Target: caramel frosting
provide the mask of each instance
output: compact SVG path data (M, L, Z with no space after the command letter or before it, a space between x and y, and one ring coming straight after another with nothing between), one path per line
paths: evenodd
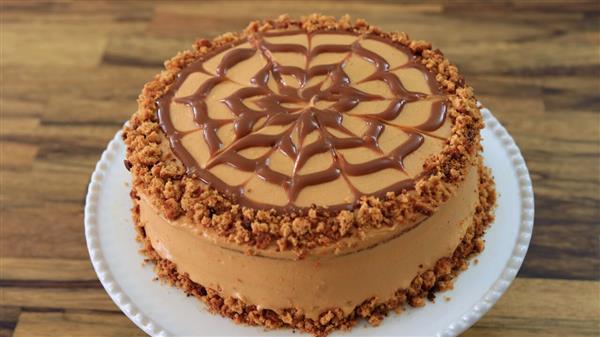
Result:
M295 260L284 254L274 254L248 255L234 249L216 244L210 234L190 231L190 227L180 221L173 222L165 219L143 198L139 201L141 221L153 247L160 256L175 263L179 272L188 274L190 279L209 288L218 290L223 296L236 298L259 307L279 311L288 308L300 309L307 318L316 319L322 313L331 308L341 308L346 316L365 299L375 297L382 299L391 298L397 289L408 287L415 276L433 267L438 259L451 255L472 222L479 198L479 175L476 167L471 167L468 172L464 182L453 197L434 214L410 230L399 235L389 235L386 240L378 239L378 244L351 251L334 254L313 254L301 260Z
M423 164L428 157L441 151L451 133L452 124L447 115L448 99L434 77L408 48L376 35L337 31L272 30L256 33L215 50L184 68L165 94L157 102L160 125L167 136L173 151L186 167L188 175L196 177L241 205L258 209L275 209L287 211L314 205L335 209L350 209L364 195L383 197L387 193L410 189L423 172Z

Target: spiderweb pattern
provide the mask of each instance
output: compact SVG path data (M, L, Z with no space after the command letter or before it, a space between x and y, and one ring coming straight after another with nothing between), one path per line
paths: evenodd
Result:
M332 43L311 45L312 38L318 33L308 34L307 44L270 42L269 37L303 34L305 32L284 32L252 37L247 43L224 52L218 65L213 72L206 69L203 59L185 68L168 93L158 101L160 123L168 136L175 154L185 163L189 174L195 175L219 190L235 197L240 204L260 208L272 208L273 204L254 201L247 196L246 182L233 186L225 183L210 171L222 163L243 172L252 172L264 181L283 187L287 199L280 208L292 208L300 192L307 187L344 179L355 200L343 200L329 207L348 207L363 194L352 182L352 177L368 175L386 169L405 171L403 159L421 147L427 135L441 127L445 118L445 101L434 104L427 120L418 126L390 125L401 113L406 104L441 95L430 73L425 70L406 49L387 43L407 55L407 63L394 67L382 56L360 44L366 38L357 36L353 43ZM232 118L215 118L210 114L208 101L218 86L233 81L227 74L235 67L258 55L264 60L264 65L234 92L219 100L231 113ZM427 79L431 93L410 92L393 71L401 68L421 70ZM172 123L169 109L172 102L191 107L196 130L179 132ZM181 139L191 132L201 131L210 156L205 163L199 163L182 144ZM348 127L344 120L361 102L390 102L383 110L352 116L360 119L364 126L362 134ZM353 80L345 70L352 56L360 57L374 66L374 71L363 79ZM389 152L382 151L379 140L385 129L391 127L402 130L408 137ZM175 94L189 75L196 71L209 76L192 95L176 98ZM346 160L343 149L366 148L377 154L376 158L357 163ZM331 165L315 172L303 173L303 168L312 157L324 153L331 154ZM291 160L291 168L287 174L272 167L271 160L277 150ZM408 177L370 194L379 195L389 191L397 192L414 184L414 177ZM385 85L391 96L359 88L361 84L376 82ZM280 55L304 55L304 65L286 64ZM312 64L319 56L333 54L342 56L334 63ZM230 127L235 135L230 143L219 137L219 128ZM244 155L244 149L267 148L265 152L253 158Z

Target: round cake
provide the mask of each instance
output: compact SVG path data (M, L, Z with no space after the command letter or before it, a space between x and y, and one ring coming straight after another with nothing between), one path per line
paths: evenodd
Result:
M144 254L155 264L158 277L203 300L212 311L239 322L271 328L291 327L322 336L335 329L351 327L360 317L375 325L391 310L400 311L405 304L420 306L436 292L452 287L452 279L467 266L467 258L483 249L482 234L493 218L495 195L492 178L481 160L480 130L483 125L476 98L455 67L427 42L410 40L405 33L386 33L363 21L312 15L296 21L284 16L274 20L252 22L242 33L227 33L212 40L198 39L190 51L181 52L165 64L166 69L145 86L139 98L139 106L122 133L128 149L125 164L132 174L133 215Z

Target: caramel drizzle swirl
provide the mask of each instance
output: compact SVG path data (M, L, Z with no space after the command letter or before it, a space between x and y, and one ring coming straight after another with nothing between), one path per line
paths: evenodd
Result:
M353 202L326 207L332 210L351 209L363 194L349 182L348 176L361 176L389 168L405 170L403 159L423 145L425 135L441 127L446 117L446 100L434 102L429 119L416 127L405 127L387 123L398 117L406 103L426 98L428 95L407 90L397 76L390 72L390 65L382 56L360 45L361 35L353 44L321 44L311 49L311 39L316 34L353 34L345 32L316 32L308 34L308 48L299 44L276 44L266 41L263 37L304 34L304 31L286 31L252 36L248 40L253 48L232 49L224 55L216 70L216 77L204 69L204 62L219 53L245 42L225 46L184 68L168 91L157 101L159 122L169 139L171 148L186 167L188 174L199 178L207 184L232 197L241 205L260 209L299 210L294 202L304 187L325 183L343 177L356 198ZM353 116L364 119L368 130L361 136L355 135L342 124L344 114L363 102L381 100L385 97L364 92L351 86L350 78L343 69L343 64L353 53L374 64L376 71L360 82L379 80L386 83L395 97L383 112ZM234 115L234 119L214 119L209 116L205 99L216 85L227 80L227 72L238 64L253 57L257 53L261 53L268 63L250 79L252 86L241 88L222 100ZM224 163L239 170L253 172L265 181L284 187L289 200L284 207L254 201L246 197L244 185L232 186L225 183L210 172L210 168ZM170 105L172 101L190 106L193 111L194 121L201 130L211 155L205 167L201 167L181 143L181 138L190 132L177 131L170 117ZM410 58L407 63L394 69L412 67L424 72L433 95L443 95L434 77L409 50L379 37L367 36L385 43L405 53ZM408 140L385 155L378 145L378 139L386 127L398 127L409 135ZM350 163L335 150L366 147L380 154L380 158L357 164ZM199 72L214 76L205 81L191 96L175 98L175 94L190 73ZM312 156L326 152L331 152L333 163L323 171L307 174L297 174ZM269 157L278 150L294 161L292 177L273 170L269 167ZM306 56L306 68L282 65L273 59L273 53L298 53ZM311 60L322 53L348 53L342 62L309 67ZM414 187L415 177L398 182L369 195L382 196L389 191L397 192ZM233 123L235 140L226 147L217 135L217 130L227 123ZM268 151L256 159L248 159L237 152L251 147L270 147ZM298 134L299 144L303 144L306 137L313 132L319 132L318 140L300 148L291 140L294 132ZM259 129L272 125L287 126L281 133L273 135L256 133ZM313 77L327 75L331 83L325 90L321 89L323 81L307 88L307 84ZM292 75L300 84L299 89L286 85L282 75ZM244 104L244 99L259 97L255 102L262 110L256 110ZM314 103L322 100L336 102L324 110L316 108ZM276 82L279 93L274 92L267 86L270 76ZM339 138L329 132L327 128L335 129L349 137ZM305 107L285 107L285 103L303 103Z

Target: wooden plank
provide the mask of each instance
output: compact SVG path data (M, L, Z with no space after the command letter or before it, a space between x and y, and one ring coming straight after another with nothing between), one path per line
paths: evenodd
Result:
M56 282L65 281L97 281L97 277L88 259L83 260L61 259L55 258L47 259L25 258L7 258L5 257L0 260L0 269L2 272L0 275L2 281L52 281Z
M69 163L61 162L56 163L52 162L46 163L34 162L32 171L27 175L27 172L9 171L4 171L2 175L6 182L4 183L7 189L12 188L16 188L20 189L20 194L12 196L5 193L1 194L4 208L10 205L27 207L27 199L31 203L40 205L47 202L56 203L68 202L81 204L80 197L85 195L86 186L89 179L89 172L94 166L93 161L97 160L99 156L88 154L90 155L69 156L68 161L74 161L79 158L85 158L85 166L75 164L68 166ZM86 151L90 152L94 149L85 148L80 151ZM66 167L63 172L59 171L61 167ZM61 159L57 153L56 160ZM75 146L72 151L78 150ZM40 151L39 156L43 153ZM45 155L49 155L46 151ZM40 195L42 193L49 193ZM43 167L38 169L39 166Z
M60 23L49 26L43 22L38 22L34 21L8 22L3 22L3 44L20 46L20 49L5 48L0 63L3 66L26 65L36 66L63 65L67 66L72 64L92 66L99 62L106 43L106 34L93 25L80 25L77 29L73 29L73 25Z
M600 218L598 159L600 152L598 145L598 128L600 117L596 112L600 107L596 97L599 84L596 76L582 76L575 78L565 75L536 77L499 75L489 76L485 75L472 77L474 85L483 94L477 95L481 100L509 130L524 154L532 177L536 199L536 223L533 241L521 273L525 276L588 279L599 279L600 261L596 258L600 252L597 240L600 230L595 220ZM568 128L564 122L568 115Z
M477 323L462 336L468 337L519 336L597 336L600 330L600 282L594 281L579 281L536 279L524 279L518 278L506 293L482 320Z
M93 336L97 337L108 336L147 336L144 332L137 327L123 315L110 313L86 312L79 312L68 311L64 312L27 312L23 313L15 330L14 337L37 337L50 336L48 337L61 336L68 337Z
M591 320L600 321L600 302L596 300L600 297L600 281L580 281L549 279L518 278L490 312L489 316L516 317L538 319L544 318L548 319L577 320L582 321Z
M28 171L32 167L34 159L38 151L38 147L34 145L11 142L3 142L0 148L0 170L15 170Z
M90 68L73 66L69 67L14 66L2 68L3 81L1 85L3 92L0 102L6 102L6 112L14 116L25 116L33 113L41 118L41 123L47 125L61 125L75 127L79 125L88 126L112 126L116 130L137 108L136 100L145 82L149 81L162 67L148 68L113 66L105 66ZM75 136L66 132L62 132L67 136Z
M29 205L22 204L20 205L14 204L10 207L2 209L2 225L0 229L0 251L2 251L2 257L20 257L82 259L88 258L83 229L83 212L81 202L50 202L35 200ZM81 189L80 194L84 194L85 190Z
M9 107L5 106L7 105L3 105L3 115L2 123L0 125L1 136L14 135L29 135L33 133L38 127L40 122L39 118L33 117L25 117L26 114L17 113L18 117L9 117L4 113L15 111ZM24 112L33 110L30 105L23 105L16 109Z
M119 311L115 305L106 293L103 288L79 288L75 287L69 288L65 286L63 288L29 287L2 287L0 295L2 305L11 306L18 306L23 308L40 309L38 308L51 309L80 309L110 311L114 312Z
M385 29L391 29L398 30L401 25L408 25L408 20L441 12L443 7L439 4L402 4L348 1L343 3L333 1L283 2L270 2L220 1L211 3L189 2L167 3L159 3L156 7L154 16L148 30L154 35L175 37L184 36L192 39L200 36L210 38L228 31L238 31L244 28L250 21L262 18L275 18L282 14L288 14L294 17L298 17L308 14L306 8L329 15L338 16L348 14L355 18L364 18L373 22ZM257 17L256 12L262 13ZM415 21L419 20L411 20L410 25Z
M584 321L565 319L552 319L550 320L545 318L535 319L515 317L499 317L490 315L485 317L473 327L463 334L462 337L533 337L537 336L554 337L561 337L565 336L574 337L591 337L598 336L600 330L598 321Z
M513 42L496 42L484 40L465 48L458 44L440 46L453 62L459 64L461 70L471 74L521 74L541 75L545 73L560 72L564 68L569 67L571 72L583 74L593 69L597 64L595 51L591 48L577 48L578 45L593 43L593 39L598 36L592 32L569 33L556 37L543 38L541 41L537 39ZM468 60L482 59L491 54L495 55L493 62L471 62ZM522 55L527 50L527 57Z
M134 34L110 37L102 59L102 63L108 65L146 67L151 67L155 69L159 69L163 67L165 60L171 59L177 51L190 49L194 39L178 37L149 36L144 33L139 34Z
M8 337L12 336L16 325L22 310L18 307L3 306L3 303L0 307L0 337Z

